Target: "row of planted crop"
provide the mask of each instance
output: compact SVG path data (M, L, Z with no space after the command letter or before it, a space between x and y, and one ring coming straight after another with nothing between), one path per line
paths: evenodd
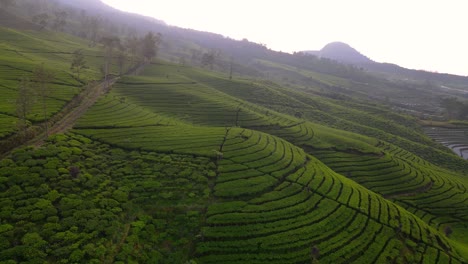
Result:
M172 93L169 88L160 93L155 93L149 86L148 89L138 89L138 97L134 99L138 104L152 110L156 113L160 113L178 118L190 123L209 125L247 126L250 124L261 124L266 122L262 116L251 111L240 109L235 105L225 102L216 101L209 98L196 99L196 96L187 96L176 93ZM126 93L126 96L132 97Z
M102 129L78 129L77 132L110 144L132 149L142 149L150 151L174 152L184 154L199 154L203 156L216 156L216 152L222 143L225 132L225 128L194 127L190 126L181 125L179 126L164 126Z
M176 121L154 113L146 109L140 107L136 105L123 102L116 98L112 97L106 97L93 106L79 121L76 126L77 128L84 127L118 127L162 125L174 125Z
M132 97L140 103L153 108L157 111L167 111L174 115L187 115L189 119L193 119L196 123L211 124L221 123L225 125L227 121L229 125L248 127L286 122L287 124L291 124L291 120L277 113L270 116L267 115L268 110L245 102L240 102L236 99L210 88L200 85L186 83L184 84L159 84L135 85L125 83L117 85L117 89L121 94Z

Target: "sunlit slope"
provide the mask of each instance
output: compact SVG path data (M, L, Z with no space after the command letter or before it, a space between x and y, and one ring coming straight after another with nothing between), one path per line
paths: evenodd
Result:
M202 263L271 263L301 263L311 261L316 258L327 263L373 262L399 258L419 262L424 260L436 263L444 263L450 259L456 264L461 258L447 239L440 233L409 212L334 172L299 148L279 138L263 133L239 128L197 129L175 131L176 126L162 126L154 130L147 130L139 135L135 129L76 130L80 133L91 135L113 144L131 149L143 149L149 151L171 151L179 153L202 155L213 151L212 158L216 161L217 167L206 217L206 221L198 238L195 257ZM123 133L132 138L132 143L124 142L112 133L105 135L100 130L113 130L118 134ZM164 144L171 145L170 149L164 150ZM318 250L317 255L311 255L311 250ZM402 257L400 251L408 251Z
M378 140L316 124L254 104L219 91L216 87L204 85L192 80L188 76L198 71L174 65L158 65L150 65L144 73L149 75L126 77L117 83L111 93L100 99L75 125L75 129L96 129L96 133L108 135L116 128L124 128L129 131L133 128L143 131L151 127L168 126L182 126L183 130L190 130L191 125L195 126L194 130L204 127L241 127L268 132L281 137L300 146L305 145L320 148L327 148L331 147L344 150L349 149L366 153L380 153L380 149L376 147ZM202 70L199 75L207 77ZM126 141L132 141L130 136Z
M442 263L462 261L460 254L464 240L452 235L455 240L448 240L443 230L448 225L460 233L467 232L463 222L466 194L462 193L466 182L459 176L437 167L389 143L373 138L320 125L248 102L234 93L225 93L224 82L205 84L211 77L203 71L172 65L150 65L143 76L123 78L110 94L100 100L75 126L75 131L113 146L141 150L206 156L216 160L217 174L211 185L212 204L208 208L205 227L198 237L196 256L202 263L226 260L233 262L260 263L271 261L279 263L308 262L316 258L332 263L346 262L348 258L358 263L391 261L398 258L413 262ZM442 202L433 206L418 198L414 202L404 200L409 192L424 196L432 196ZM452 206L445 199L454 193L459 201ZM283 97L281 92L268 88L272 98ZM447 206L453 213L444 214L443 210L436 211L439 205ZM255 85L241 80L245 85L255 95ZM347 164L340 166L348 156L357 158ZM421 214L433 210L433 220ZM309 154L323 160L335 172ZM237 86L231 85L228 90L233 92ZM285 104L289 103L290 97L284 96ZM197 74L205 81L194 80ZM360 158L368 163L359 164Z
M322 92L302 91L282 87L270 82L258 82L238 80L233 81L219 75L207 74L197 71L186 70L186 74L199 82L235 97L278 112L331 127L344 130L390 142L431 162L449 169L453 169L468 172L468 167L467 163L439 144L437 144L424 134L412 118L396 114L390 110L378 105L373 105L369 102L362 102L354 100L350 97L334 96L326 91Z
M234 128L229 130L225 140L220 150L224 155L217 161L218 165L213 204L208 207L206 225L202 230L197 248L198 259L203 263L307 263L317 259L325 263L380 263L394 260L414 262L433 263L458 262L459 257L445 237L411 213L335 173L320 162L300 149L283 140L263 133Z
M129 102L139 105L159 114L169 116L175 119L196 125L223 126L258 126L276 124L290 125L299 122L297 119L287 116L279 114L271 115L268 109L247 102L228 95L208 86L176 76L171 75L167 78L126 77L115 86L114 92L127 98ZM172 66L160 66L162 72ZM159 68L155 66L155 71Z

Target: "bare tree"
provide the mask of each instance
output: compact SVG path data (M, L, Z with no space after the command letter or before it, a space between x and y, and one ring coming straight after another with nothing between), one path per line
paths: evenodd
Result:
M81 49L73 51L73 55L70 69L76 72L78 80L80 77L80 71L87 68L85 59L83 53Z
M233 70L233 58L231 55L230 60L230 66L229 75L229 79L232 80Z
M125 64L128 58L127 54L123 48L120 48L117 54L117 58L116 56L118 66L119 68L119 74L122 75L124 73L125 69Z
M152 33L154 32L148 32L142 40L142 42L141 46L142 50L141 51L143 56L147 62L151 61L151 59L157 56L158 50L162 40L162 36L160 33L156 34Z
M215 59L216 56L214 51L209 51L211 52L204 53L201 60L202 66L209 66L209 67L212 71L214 63Z
M101 27L102 22L101 21L98 17L89 17L85 22L86 27L89 29L89 38L91 41L91 46L95 46L99 36L99 32Z
M45 68L43 62L41 65L36 67L33 72L33 81L37 83L37 87L36 92L39 96L41 100L45 126L45 136L48 137L48 121L47 102L47 98L50 93L50 83L54 80L55 76L53 72Z
M33 17L32 21L35 23L40 25L41 26L41 30L48 26L49 18L50 18L49 15L46 13L42 13Z
M28 78L22 77L18 87L18 95L16 101L16 112L19 119L17 124L18 130L22 132L25 136L28 125L27 115L29 115L35 100L31 88L30 80Z
M136 37L132 37L128 39L127 40L125 45L131 56L131 62L134 63L140 60L140 59L141 41Z
M67 22L67 18L68 14L66 11L55 11L54 14L53 29L56 30L62 30L65 26Z
M105 53L105 54L104 77L107 84L107 82L109 73L110 69L109 71L110 64L112 60L114 48L118 48L120 45L120 40L119 38L115 36L110 36L112 37L105 37L101 39Z

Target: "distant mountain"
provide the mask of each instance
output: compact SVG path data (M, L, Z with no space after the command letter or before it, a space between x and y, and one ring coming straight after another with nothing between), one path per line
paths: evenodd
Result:
M407 80L428 81L440 83L444 83L459 87L461 86L466 87L468 84L468 78L464 76L459 76L451 74L441 74L420 70L408 69L395 64L387 63L379 63L370 59L346 43L340 42L333 42L326 45L325 47L318 51L303 51L303 53L314 55L322 58L326 58L341 62L339 63L351 64L370 72L381 74L394 78Z
M341 42L333 42L328 44L323 48L319 51L303 51L306 53L318 56L319 57L327 58L335 60L339 62L351 64L373 63L374 62L356 50L349 45L345 43Z

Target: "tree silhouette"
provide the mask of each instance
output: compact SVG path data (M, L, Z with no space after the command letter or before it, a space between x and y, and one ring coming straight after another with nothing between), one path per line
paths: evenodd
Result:
M78 80L80 77L80 71L87 68L86 63L82 50L75 50L73 53L71 65L70 69L76 72Z
M151 59L157 56L157 53L162 40L162 36L160 33L156 34L152 33L154 32L150 32L146 34L142 40L141 46L142 50L141 51L143 56L147 62L151 61Z
M43 62L41 65L36 67L33 72L33 81L37 83L37 87L36 92L39 96L41 100L45 126L45 136L48 137L48 121L47 104L46 100L50 93L50 89L49 87L50 83L54 80L55 76L54 76L53 72L45 68Z
M30 79L23 77L20 82L18 88L18 96L16 100L16 112L19 119L17 125L19 130L25 135L28 124L27 115L29 114L34 103L34 97L31 88Z
M107 83L109 73L109 69L110 65L113 55L114 48L118 48L120 45L120 40L118 37L114 36L109 36L111 37L105 37L100 40L103 45L105 53L105 57L104 74L105 80Z

